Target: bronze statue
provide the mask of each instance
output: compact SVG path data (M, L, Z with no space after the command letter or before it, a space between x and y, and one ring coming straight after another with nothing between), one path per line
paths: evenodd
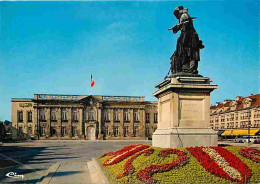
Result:
M193 25L193 19L197 19L195 17L191 17L188 13L188 9L184 9L183 6L178 6L174 11L173 13L175 16L179 21L179 23L171 28L167 29L173 31L173 34L175 34L180 30L181 30L181 34L177 41L176 50L171 57L171 67L170 69L173 75L174 74L181 73L198 74L198 61L200 61L200 49L201 49L205 48L201 40L199 40L199 37Z

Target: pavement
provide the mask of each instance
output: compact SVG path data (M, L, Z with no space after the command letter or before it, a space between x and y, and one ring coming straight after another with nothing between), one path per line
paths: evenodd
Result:
M126 145L133 144L151 144L151 141L82 141L32 141L34 142L11 143L5 144L0 147L0 183L26 183L49 184L108 184L108 181L104 175L95 159L91 158L96 158L105 153L113 150L117 150ZM230 141L222 141L218 143L224 145L228 145L248 147L260 149L260 144L234 143ZM6 176L6 173L15 172L17 176L22 176L24 177L11 178Z
M4 143L4 145L0 147L0 177L0 183L41 183L60 184L58 183L67 184L78 184L99 183L97 184L107 183L101 176L100 172L95 164L92 160L92 158L96 158L107 152L120 149L124 146L131 144L151 144L151 141L91 141L69 140L53 140L49 141L31 141L16 143ZM24 177L11 178L6 176L6 173L14 172L18 175ZM1 163L7 163L3 166Z
M76 160L77 161L67 161L62 163L58 162L52 165L47 171L45 176L41 182L37 182L40 184L61 184L68 183L72 184L85 183L89 184L92 183L90 176L89 168L87 163L90 161L88 161L84 162Z

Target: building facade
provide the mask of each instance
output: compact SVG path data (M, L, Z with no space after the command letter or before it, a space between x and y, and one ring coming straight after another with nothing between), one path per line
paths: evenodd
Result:
M135 139L140 140L150 138L157 127L157 102L146 102L144 97L136 96L114 96L82 95L64 95L42 94L35 94L33 99L14 98L11 100L12 104L12 116L13 135L20 138L33 137L41 139L85 139L89 140L116 139Z
M249 125L251 129L259 129L260 127L260 94L254 95L253 94L247 97L237 96L235 100L225 100L223 103L217 102L216 105L210 107L211 112L210 125L214 130L239 129L247 129Z

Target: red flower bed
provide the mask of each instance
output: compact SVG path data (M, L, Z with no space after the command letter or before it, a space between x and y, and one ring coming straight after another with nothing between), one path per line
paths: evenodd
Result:
M247 148L242 148L244 149L240 149L239 152L241 155L247 158L256 162L260 163L260 156L259 158L260 154L260 150L253 149Z
M212 147L208 148L198 147L192 147L187 149L200 163L207 171L214 175L218 177L224 178L233 181L243 183L251 177L251 170L247 167L248 166L244 163L237 157L233 154L227 150L221 147ZM202 149L208 149L209 152L213 153L210 155L205 151ZM238 178L235 177L238 176ZM218 156L220 155L221 157Z
M107 156L111 156L116 154L124 152L132 148L138 146L136 145L130 145L126 146L119 150L115 151L113 151L103 154L100 158Z
M110 155L114 155L106 160L103 164L103 166L110 166L120 162L126 158L133 155L138 152L142 151L142 150L147 148L151 146L146 145L138 144L136 145L127 146L120 150L115 152L110 152L106 154L105 155L105 156Z
M117 178L121 178L130 174L134 173L134 168L132 164L135 159L139 156L143 154L143 155L147 156L151 155L154 151L154 149L148 149L144 150L140 152L139 152L134 155L129 159L126 162L124 168L124 173L118 175Z
M178 157L179 158L171 163L162 164L158 165L151 165L143 169L138 172L138 179L146 183L156 183L157 181L156 179L152 178L152 175L155 173L161 172L165 172L169 171L174 168L180 167L186 164L189 160L185 152L175 149L165 149L161 151L158 156L162 156L164 157L170 154L176 154Z

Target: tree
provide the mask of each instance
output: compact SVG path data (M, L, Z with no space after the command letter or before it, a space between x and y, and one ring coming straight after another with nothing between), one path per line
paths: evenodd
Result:
M5 137L6 133L5 127L2 121L0 121L0 140L2 143Z

